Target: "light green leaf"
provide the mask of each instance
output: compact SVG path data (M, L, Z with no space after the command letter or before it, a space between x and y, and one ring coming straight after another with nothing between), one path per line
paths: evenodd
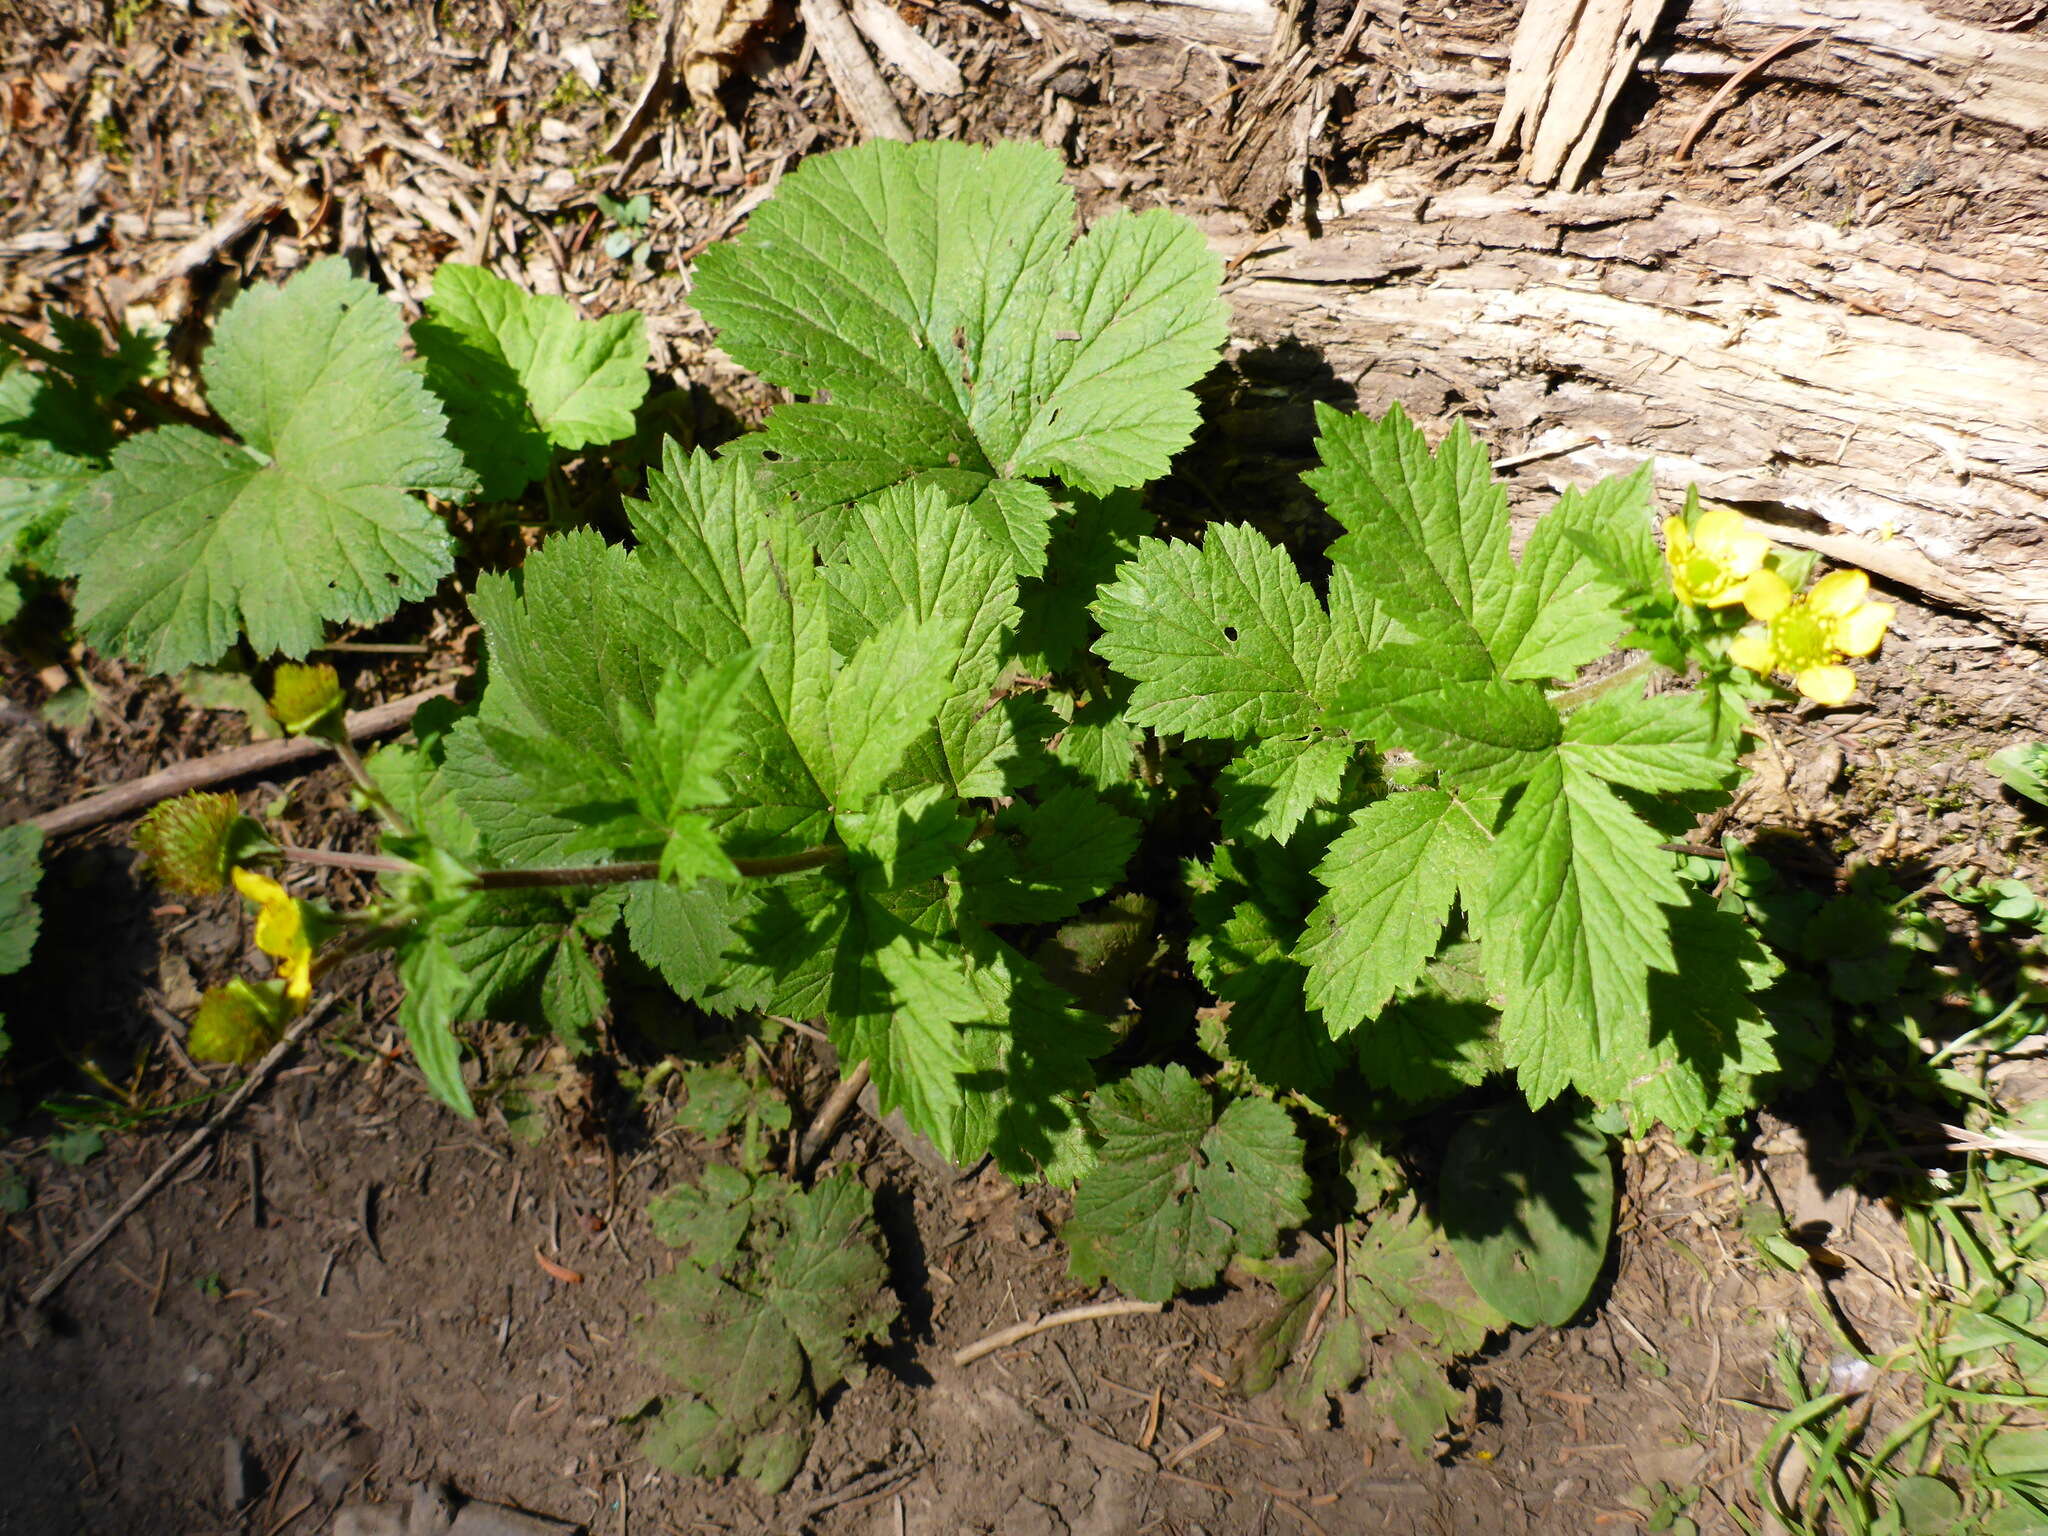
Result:
M1093 607L1104 633L1097 650L1110 665L1139 684L1125 713L1132 723L1190 736L1238 739L1303 734L1318 721L1314 683L1330 633L1330 620L1284 551L1247 526L1210 525L1201 546L1146 540Z
M143 433L115 449L105 498L75 511L60 536L61 560L80 576L75 606L92 644L137 658L159 673L214 661L245 631L256 652L302 655L321 642L324 622L375 623L431 591L453 565L449 532L412 492L465 496L476 484L447 436L440 408L402 354L403 330L395 306L335 257L313 263L283 286L250 288L221 316L204 370L210 404L244 441L232 444L180 425Z
M480 267L447 262L437 270L425 317L411 328L414 344L426 365L426 382L447 406L450 433L481 480L486 498L509 499L547 471L555 451L610 443L634 433L634 413L647 392L648 345L643 317L633 310L585 321L565 299L526 291Z
M1333 1036L1348 1032L1378 1013L1395 993L1415 982L1436 950L1458 888L1469 887L1486 856L1486 831L1471 808L1444 790L1395 793L1353 815L1350 826L1331 847L1315 873L1328 892L1310 916L1300 955L1308 965L1307 999L1321 1011Z
M1219 813L1226 836L1287 840L1310 810L1336 801L1342 790L1345 772L1356 755L1355 746L1341 739L1317 735L1305 737L1270 737L1253 745L1226 765L1218 779Z
M1507 994L1501 1029L1502 1047L1532 1103L1543 1103L1577 1081L1604 1082L1620 1030L1647 1012L1649 971L1675 971L1667 909L1686 904L1671 856L1660 849L1661 834L1632 813L1612 791L1575 763L1554 758L1526 785L1493 849L1492 878L1475 915L1489 965Z
M1095 493L1156 478L1191 434L1197 417L1189 388L1211 364L1225 336L1219 265L1192 223L1163 212L1111 216L1074 242L1074 205L1056 157L1034 145L877 142L806 161L752 217L743 236L708 249L697 263L693 300L730 354L769 382L818 399L776 410L763 440L773 481L809 509L856 501L887 486L921 479L963 502L980 497L990 480L1050 476Z
M944 619L920 620L906 611L869 635L833 677L828 708L836 803L851 809L875 793L900 765L913 741L930 730L951 689L959 637Z
M1626 626L1617 605L1625 594L1587 547L1625 549L1648 537L1652 521L1652 468L1647 461L1630 476L1604 479L1585 491L1568 487L1538 522L1522 552L1510 600L1490 644L1505 678L1541 681L1570 677L1578 667L1606 654Z
M429 935L410 944L400 953L399 974L406 991L397 1016L419 1068L433 1096L466 1118L475 1118L475 1110L461 1073L461 1046L453 1031L456 1010L469 984L461 966L444 944Z
M1728 781L1736 767L1719 736L1711 700L1699 692L1668 693L1645 698L1638 689L1621 688L1605 693L1573 712L1564 723L1562 756L1589 773L1634 790L1652 792L1718 788Z
M1208 1091L1181 1066L1137 1068L1128 1079L1099 1090L1088 1118L1101 1143L1097 1165L1076 1190L1073 1216L1064 1229L1075 1277L1086 1285L1104 1277L1139 1299L1165 1301L1176 1292L1213 1282L1233 1253L1271 1256L1281 1230L1305 1221L1308 1180L1302 1170L1303 1146L1285 1109L1265 1099L1233 1099L1218 1116Z
M991 695L1009 669L1013 634L1019 620L1016 580L999 544L930 487L885 492L845 510L838 518L839 543L822 573L829 590L833 646L847 655L897 614L933 626L934 646L950 657L949 686L930 735L914 740L903 771L917 781L947 781L960 798L994 797L1015 788L1024 752L1041 733L1028 730L1024 710L1011 698L992 704Z
M2011 789L2039 803L2048 804L2048 744L2027 741L1994 753L1985 765Z

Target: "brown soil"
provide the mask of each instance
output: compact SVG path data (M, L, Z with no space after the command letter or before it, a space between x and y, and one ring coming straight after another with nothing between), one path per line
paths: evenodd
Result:
M1901 1342L1912 1318L1899 1230L1882 1204L1821 1188L1799 1130L1767 1120L1751 1157L1724 1170L1656 1143L1631 1149L1617 1263L1581 1326L1513 1335L1467 1368L1469 1431L1424 1463L1348 1402L1312 1430L1221 1389L1235 1344L1271 1302L1255 1284L1180 1299L1163 1314L1060 1329L961 1369L950 1352L1009 1322L1086 1299L1065 1275L1059 1194L935 1176L858 1116L832 1152L875 1189L904 1316L868 1381L835 1394L800 1478L781 1496L656 1473L637 1455L634 1417L663 1386L629 1344L643 1283L667 1262L644 1220L646 1197L714 1156L598 1073L554 1106L540 1146L435 1108L402 1053L393 977L363 964L317 1044L67 1286L52 1318L12 1311L0 1361L0 1534L321 1532L344 1500L400 1498L422 1478L610 1532L1367 1533L1628 1530L1636 1484L1700 1485L1699 1528L1731 1532L1766 1416L1738 1404L1783 1404L1769 1360L1788 1331L1818 1369L1832 1349L1800 1279L1765 1266L1743 1226L1749 1210L1833 1223L1835 1316L1877 1351ZM439 261L484 255L531 287L649 313L660 364L694 386L683 434L715 440L767 402L709 347L678 270L802 153L848 141L852 130L821 68L791 35L742 60L720 117L679 105L620 162L599 149L633 93L650 24L625 3L167 4L19 0L0 46L0 318L32 326L46 303L202 322L237 284L339 248L412 297ZM2038 829L1981 769L1981 758L2048 715L2039 653L2010 637L1888 593L1905 607L1864 701L1848 712L1780 711L1739 820L1938 869L2036 864ZM1260 154L1289 99L1234 117L1260 71L1004 6L946 0L916 15L971 81L957 103L897 90L920 135L1049 137L1066 149L1088 205L1164 203L1253 229L1286 208L1284 162ZM168 1046L151 999L175 1014L247 962L236 903L168 904L135 876L123 826L54 848L44 883L45 939L7 1007L29 1097L81 1089L88 1066L158 1107L202 1092ZM1763 194L1816 217L1854 216L1876 184L1917 237L1963 249L2041 205L1989 137L1924 128L1793 84L1762 84L1708 132L1681 184L1663 160L1712 87L1675 80L1638 105L1603 174L1739 201L1742 177L1862 111L1866 135ZM113 665L58 653L9 659L0 756L0 821L243 738L244 723ZM1324 67L1341 108L1310 169L1327 187L1405 167L1440 184L1507 177L1479 158L1491 105L1416 84L1386 43ZM42 1155L36 1117L0 1157L33 1187L28 1210L4 1219L0 1280L16 1298L162 1160L190 1119L166 1111L75 1170ZM1228 444L1306 438L1307 400L1335 382L1272 356L1247 361L1167 504L1232 502ZM424 654L350 656L358 697L394 696L474 663L459 594L368 639L424 643ZM335 772L241 789L308 843L362 846L364 830ZM651 193L661 272L642 280L605 254L590 192ZM1410 25L1467 38L1474 72L1498 76L1513 15L1490 4L1417 10ZM149 279L253 190L273 199L211 260L162 285ZM802 1125L831 1079L793 1035L775 1060ZM97 690L92 719L60 730L37 713L65 668ZM1352 5L1316 6L1308 35L1330 51ZM536 1069L540 1047L485 1042L500 1072ZM253 1465L251 1507L226 1508L227 1465ZM603 74L593 94L564 52L579 44ZM1883 1383L1875 1411L1899 1413L1906 1387ZM178 328L188 361L205 329Z

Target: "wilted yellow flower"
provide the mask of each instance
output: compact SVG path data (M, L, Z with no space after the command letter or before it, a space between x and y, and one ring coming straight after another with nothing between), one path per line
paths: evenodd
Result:
M281 1037L283 1020L292 1010L274 981L254 986L238 977L225 986L206 992L188 1032L187 1047L196 1060L244 1064L254 1060Z
M239 866L234 869L232 877L237 890L260 908L254 935L256 947L276 959L280 978L285 982L286 997L296 1012L310 999L312 976L312 941L303 904L291 897L281 884L267 876Z
M1763 623L1745 630L1730 643L1729 656L1736 663L1758 673L1780 672L1791 675L1800 694L1829 706L1844 704L1856 690L1855 673L1838 663L1845 657L1865 657L1877 649L1895 612L1893 605L1868 601L1869 578L1859 570L1841 570L1823 577L1804 596L1795 596L1786 582L1772 571L1760 571L1746 581L1743 600L1750 614Z
M1744 585L1761 568L1772 547L1770 539L1745 517L1728 507L1714 507L1705 512L1690 530L1681 517L1665 519L1666 557L1674 591L1687 605L1723 607L1742 601Z

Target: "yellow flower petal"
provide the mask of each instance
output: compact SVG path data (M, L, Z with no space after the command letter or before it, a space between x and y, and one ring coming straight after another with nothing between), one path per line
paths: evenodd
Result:
M277 960L279 976L285 981L287 998L297 1009L309 1001L311 990L312 942L306 928L304 909L279 882L257 872L237 866L231 874L238 892L258 905L259 911L253 937L258 949Z
M1756 619L1767 621L1781 613L1794 600L1791 588L1776 572L1764 569L1755 572L1748 577L1740 591L1740 599L1747 610Z
M1770 539L1745 517L1730 507L1714 507L1703 514L1692 532L1693 542L1727 569L1731 576L1744 577L1760 568L1771 547Z
M1834 645L1846 655L1861 657L1871 654L1881 642L1895 611L1894 605L1880 603L1866 603L1837 622L1833 634Z
M1869 587L1868 577L1860 570L1846 569L1829 573L1814 584L1807 596L1807 603L1813 612L1824 618L1842 618L1854 612L1867 598Z
M1739 634L1731 641L1728 654L1733 663L1760 674L1767 674L1773 669L1775 654L1769 641L1767 632L1761 629L1750 629Z
M1799 692L1818 703L1829 706L1838 706L1847 702L1855 692L1856 684L1855 674L1848 668L1836 664L1807 668L1796 676L1795 683Z

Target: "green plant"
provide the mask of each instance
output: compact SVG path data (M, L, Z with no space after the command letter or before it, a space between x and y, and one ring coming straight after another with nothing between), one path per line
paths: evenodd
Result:
M1405 417L1323 413L1316 489L1345 530L1322 573L1249 526L1211 525L1199 543L1161 539L1141 496L1195 429L1195 385L1225 339L1217 261L1190 223L1163 212L1108 216L1080 235L1056 158L1034 147L875 144L806 161L695 273L694 300L732 357L797 398L716 457L669 447L627 516L631 547L558 526L516 573L484 573L473 590L488 663L476 698L421 710L413 740L360 763L328 733L384 828L376 855L285 848L222 807L202 848L160 837L159 869L240 889L278 978L213 995L225 1049L257 1049L337 958L377 946L397 953L405 1033L434 1093L469 1113L460 1027L484 1019L531 1024L592 1050L608 1009L602 950L626 949L706 1013L821 1019L840 1059L950 1157L1078 1186L1069 1236L1077 1274L1160 1298L1238 1266L1273 1277L1288 1303L1249 1382L1281 1378L1304 1415L1383 1359L1366 1392L1425 1450L1462 1405L1445 1365L1502 1327L1569 1318L1588 1298L1612 1228L1607 1133L1657 1124L1710 1137L1784 1061L1758 994L1780 975L1743 908L1701 888L1685 840L1736 783L1749 700L1774 692L1740 657L1832 698L1889 617L1854 581L1797 592L1812 572L1731 511L1689 503L1656 541L1648 470L1560 497L1517 557L1485 452L1460 428L1433 450ZM188 438L152 433L114 450L111 499L68 525L88 633L177 664L232 642L303 650L329 618L385 613L447 569L447 535L410 490L513 495L631 423L644 347L635 321L580 322L473 269L444 268L416 339L425 383L397 358L395 319L325 263L229 312L208 368L217 406L264 453L199 439L234 498L154 505L142 471ZM659 1324L687 1395L657 1442L674 1465L787 1481L807 1439L811 1398L857 1368L859 1343L886 1325L863 1192L839 1175L806 1192L763 1169L761 1145L787 1111L749 1070L686 1073L684 1116L705 1136L738 1133L742 1169L712 1169L656 1211L684 1251ZM367 501L420 539L358 598L285 591L261 554L228 579L174 572L160 613L114 552L117 529L198 516L220 540L296 517L318 552L347 533L331 509L292 502L308 465L368 475ZM399 451L368 456L306 431L303 381L334 354L273 332L319 313L354 344ZM1397 1158L1399 1121L1474 1088L1494 1108L1460 1130L1439 1200L1424 1202ZM1185 947L1187 965L1217 996L1192 1049L1132 1004ZM376 872L380 896L352 912L296 897L269 871L293 860ZM795 1302L828 1249L859 1263L828 1329L810 1336ZM271 706L287 729L319 731L339 703L282 668ZM684 1347L708 1328L765 1341L768 1375ZM278 344L278 398L248 368L257 337ZM1345 1176L1318 1189L1304 1171L1334 1142ZM1287 1228L1318 1229L1283 1258Z
M49 317L52 346L39 344L12 326L0 326L0 623L13 619L36 581L61 573L53 545L67 517L94 496L117 440L119 425L131 409L156 408L140 387L161 370L161 354L155 337L120 329L109 346L98 330L76 317L54 310Z
M897 1311L873 1222L872 1198L851 1169L833 1173L806 1191L768 1170L759 1132L788 1125L788 1107L762 1084L714 1067L686 1074L690 1121L712 1136L743 1125L739 1168L712 1163L695 1183L682 1183L653 1200L648 1212L657 1237L678 1251L675 1268L646 1288L655 1309L641 1324L639 1339L680 1388L654 1421L645 1446L651 1457L679 1472L713 1476L736 1470L774 1492L793 1479L808 1449L819 1399L841 1383L863 1378L863 1345L885 1337Z
M563 301L528 295L477 268L445 267L413 339L426 370L407 360L397 310L337 257L315 262L281 286L248 289L221 316L204 367L209 402L232 435L202 416L120 439L107 413L58 398L66 388L110 401L141 378L154 355L123 337L115 354L84 368L78 322L52 319L68 350L34 349L49 371L0 375L0 467L15 472L14 519L0 491L0 534L13 539L14 559L77 574L77 620L90 641L166 672L215 661L243 634L258 654L303 655L321 642L326 622L377 623L431 590L453 568L454 538L422 494L459 502L479 490L508 497L547 470L554 454L629 435L644 388L645 337L637 314L580 322ZM33 425L49 413L76 425L71 438Z
M43 840L41 830L25 824L0 829L0 976L18 972L28 964L40 927L40 912L33 896L40 877L39 853ZM10 1045L4 1016L0 1016L0 1056L6 1055Z
M651 199L644 193L622 201L599 192L594 198L600 213L615 226L605 237L603 247L607 255L616 261L631 258L634 267L644 269L649 266L652 246L648 235L652 212Z

